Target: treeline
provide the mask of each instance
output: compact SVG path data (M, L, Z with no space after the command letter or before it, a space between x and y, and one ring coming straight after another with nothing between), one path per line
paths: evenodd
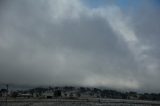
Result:
M40 94L46 91L50 90L56 93L55 94L58 92L56 91L61 92L61 93L57 93L60 94L57 96L61 96L61 94L62 93L71 92L70 96L71 95L76 94L77 96L82 97L84 95L88 95L88 97L106 98L121 99L128 99L145 100L160 100L160 93L143 93L131 92L133 91L129 92L122 92L114 90L104 89L94 88L82 87L78 87L67 86L63 87L52 87L46 88L40 87L28 90L28 91L32 93L35 92L39 92Z
M40 97L45 94L47 95L46 92L51 93L53 93L53 96L56 97L74 97L81 98L85 97L94 98L105 98L120 99L143 100L152 100L159 101L160 99L160 93L145 93L129 92L122 92L114 90L104 89L94 88L82 87L78 87L67 86L63 87L39 87L31 89L25 90L21 90L12 92L11 95L13 97L17 97L19 93L20 94L31 94L32 96L36 94L37 97ZM5 91L6 93L6 90L2 89L1 91L0 89L0 95Z

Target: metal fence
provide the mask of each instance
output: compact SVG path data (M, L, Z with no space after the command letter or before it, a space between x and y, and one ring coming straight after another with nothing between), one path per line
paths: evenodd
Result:
M87 99L85 100L71 100L57 99L43 100L45 99L39 100L25 100L21 99L23 100L13 100L5 101L1 100L0 102L0 106L160 106L160 103L159 102L145 101L136 101L120 100L92 100Z

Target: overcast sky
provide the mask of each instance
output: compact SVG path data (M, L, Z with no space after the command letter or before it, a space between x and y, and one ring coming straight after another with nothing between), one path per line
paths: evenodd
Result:
M104 0L100 1L92 0L1 0L0 3L0 83L20 84L25 85L72 85L98 87L99 86L116 89L123 89L153 92L160 92L160 45L160 13L159 15L160 7L160 3L156 0L135 0L135 2L129 2L132 0Z

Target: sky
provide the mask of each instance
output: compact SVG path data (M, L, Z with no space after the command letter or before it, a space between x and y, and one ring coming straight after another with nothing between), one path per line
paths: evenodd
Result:
M54 0L1 0L0 3L0 84L14 84L35 86L44 85L51 85L62 86L69 85L78 86L101 87L124 90L132 90L148 92L160 92L160 87L159 83L160 77L160 52L159 43L160 25L159 2L156 0L134 0L134 2L130 0Z

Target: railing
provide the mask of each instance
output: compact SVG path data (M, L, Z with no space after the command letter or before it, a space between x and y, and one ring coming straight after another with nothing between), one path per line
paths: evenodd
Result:
M122 100L116 99L118 100L114 99L78 99L74 100L68 99L15 99L13 100L8 100L7 102L4 100L0 100L0 106L160 106L160 102L150 101L131 100Z

